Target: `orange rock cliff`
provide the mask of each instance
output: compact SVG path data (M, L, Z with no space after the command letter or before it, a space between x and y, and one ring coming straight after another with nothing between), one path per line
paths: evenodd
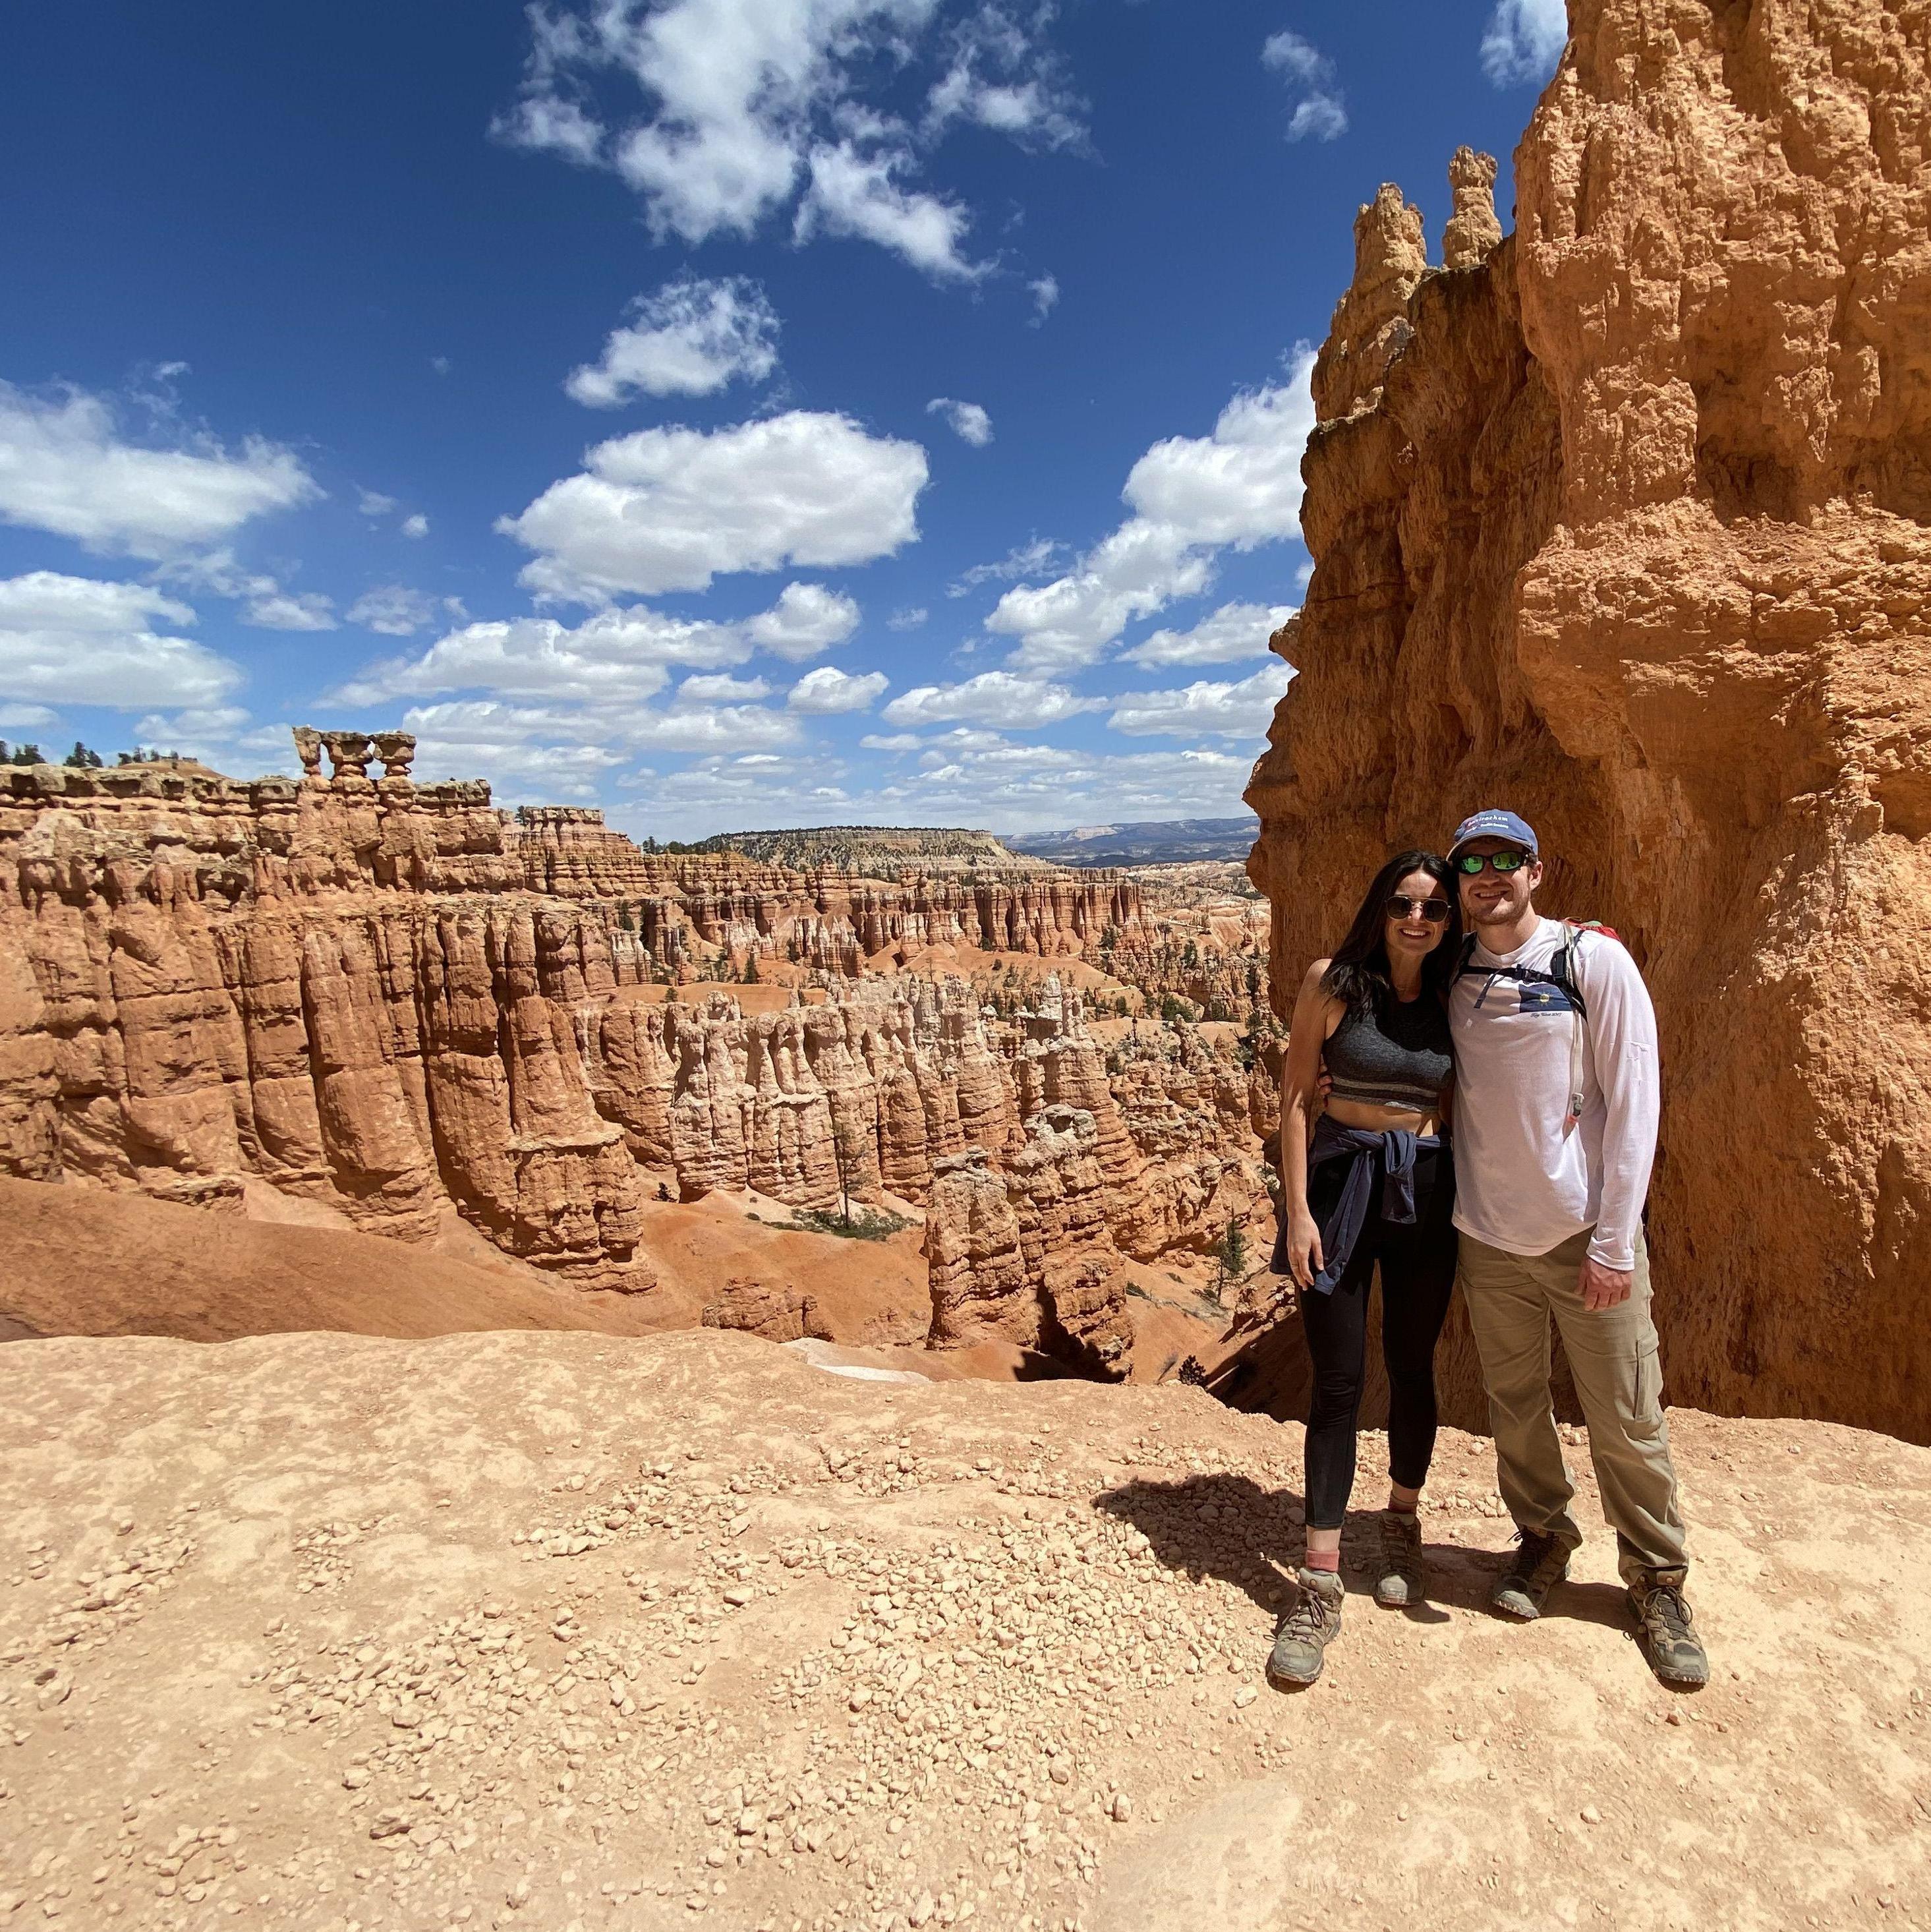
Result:
M881 950L953 946L1073 960L1100 944L1148 945L1138 888L1107 872L874 880L644 851L580 808L496 811L481 782L414 784L406 734L297 732L306 776L242 782L163 766L0 772L0 1172L218 1204L253 1178L335 1207L372 1232L425 1238L451 1203L505 1250L591 1286L649 1287L646 1208L660 1190L754 1190L802 1208L929 1196L945 1158L976 1146L997 1170L1031 1174L1049 1109L1075 1108L1107 1190L1088 1244L1108 1265L1180 1242L1204 1246L1234 1194L1258 1192L1253 1118L1267 1086L1225 1041L1154 1026L1104 1048L1050 974L1038 1010L1003 1019L956 976L856 976ZM823 989L778 1010L751 1011L728 993L667 999L664 981L746 968L760 957L815 972ZM1036 1294L1057 1219L1042 1208L1028 1221ZM1064 1335L1115 1322L1122 1291L1115 1282L1105 1313L1069 1319Z
M1660 1016L1666 1112L1648 1221L1670 1400L1735 1413L1806 1414L1930 1438L1931 953L1924 943L1931 859L1931 10L1861 0L1810 7L1571 0L1572 42L1516 154L1516 232L1504 239L1485 200L1493 164L1458 154L1444 268L1427 265L1420 213L1385 186L1357 221L1357 272L1317 364L1303 525L1316 564L1303 612L1273 642L1297 668L1247 795L1264 823L1249 872L1273 902L1275 997L1336 940L1371 869L1396 844L1440 845L1467 811L1506 803L1536 824L1550 856L1545 908L1611 922L1645 968Z

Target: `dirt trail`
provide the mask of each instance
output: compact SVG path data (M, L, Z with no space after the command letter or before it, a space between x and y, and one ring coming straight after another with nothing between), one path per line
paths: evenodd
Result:
M1699 1563L1694 1592L1717 1670L1700 1697L1664 1692L1627 1638L1600 1526L1542 1623L1506 1626L1480 1609L1490 1556L1505 1543L1486 1444L1445 1439L1428 1526L1438 1601L1406 1616L1354 1598L1321 1685L1283 1697L1261 1680L1282 1564L1297 1550L1299 1433L1180 1388L888 1383L833 1375L751 1337L518 1334L404 1342L303 1334L207 1347L141 1339L34 1341L0 1348L0 1924L381 1930L460 1924L572 1932L691 1924L839 1932L972 1923L1024 1932L1393 1925L1838 1926L1926 1922L1931 1748L1924 1737L1931 1453L1831 1426L1674 1417Z

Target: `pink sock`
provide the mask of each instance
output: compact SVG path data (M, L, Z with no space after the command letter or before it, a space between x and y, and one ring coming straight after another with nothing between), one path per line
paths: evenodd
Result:
M1338 1551L1320 1553L1309 1551L1305 1556L1303 1566L1309 1570L1338 1574L1339 1554Z

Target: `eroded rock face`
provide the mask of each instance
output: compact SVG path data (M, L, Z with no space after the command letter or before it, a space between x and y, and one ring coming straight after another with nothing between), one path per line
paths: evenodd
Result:
M1103 1375L1120 1372L1132 1338L1123 1265L1186 1246L1204 1251L1250 1210L1263 1185L1260 1148L1276 1118L1272 1097L1279 1072L1260 1056L1251 1063L1194 1029L1135 1029L1109 1050L1093 1031L1079 995L1052 976L1018 1026L1009 1063L1019 1132L997 1143L970 1145L938 1162L926 1204L926 1249L934 1304L932 1346L968 1346L993 1338L1040 1350Z
M1649 1225L1671 1400L1747 1414L1807 1414L1931 1437L1931 1325L1922 1316L1931 1178L1931 960L1921 942L1931 866L1931 40L1922 11L1855 0L1808 9L1571 0L1573 42L1516 154L1519 232L1454 274L1421 274L1387 314L1405 274L1393 190L1363 213L1372 245L1341 311L1308 457L1303 525L1317 566L1295 634L1275 640L1299 668L1248 795L1264 824L1250 871L1273 900L1276 995L1336 938L1371 869L1398 844L1440 844L1466 811L1506 803L1536 824L1550 857L1545 909L1609 920L1645 968L1661 1019L1666 1106ZM1472 1420L1476 1390L1459 1386L1451 1406Z
M1427 267L1421 215L1392 184L1383 185L1373 202L1360 208L1354 226L1356 263L1354 279L1334 311L1329 337L1318 356L1311 379L1313 397L1320 419L1344 416L1354 409L1370 407L1378 398L1381 379L1390 360L1409 339L1407 303Z
M46 1181L72 1178L169 1198L236 1203L244 1176L340 1208L361 1227L410 1240L431 1238L451 1204L505 1250L590 1286L649 1288L642 1204L656 1196L748 1189L804 1208L927 1199L941 1162L973 1145L1003 1165L1031 1145L1034 1116L1059 1103L1084 1111L1121 1252L1143 1256L1195 1238L1220 1173L1248 1173L1246 1071L1231 1043L1154 1028L1108 1052L1052 976L1035 1011L1002 1020L964 977L905 972L841 980L882 945L959 942L1036 953L1125 941L1146 950L1131 881L1043 873L1003 882L814 880L714 857L682 876L577 808L498 814L482 784L413 785L406 734L298 734L307 778L247 783L145 766L85 773L43 766L0 772L0 1170ZM691 970L770 956L803 932L828 961L829 985L779 1006L665 985ZM618 871L654 889L637 900L605 889ZM1135 1094L1131 1120L1112 1097L1115 1076ZM1096 1325L1069 1300L1068 1334Z
M928 1207L925 1240L934 1310L929 1346L961 1347L996 1340L1056 1356L1102 1378L1121 1375L1133 1340L1120 1252L1109 1228L1106 1179L1092 1114L1057 1102L1033 1118L1024 1144L997 1169L982 1148L973 1148L942 1160Z
M1494 189L1498 170L1495 158L1464 146L1457 148L1450 160L1448 174L1454 207L1443 232L1443 265L1449 269L1478 267L1502 238L1503 232L1494 206Z
M706 1305L703 1312L703 1326L748 1332L775 1342L784 1342L805 1339L831 1340L833 1332L812 1295L791 1284L745 1276L728 1277L715 1302Z

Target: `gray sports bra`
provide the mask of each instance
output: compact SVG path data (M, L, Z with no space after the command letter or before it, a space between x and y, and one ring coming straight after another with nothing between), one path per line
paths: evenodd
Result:
M1387 1001L1383 1011L1348 1012L1323 1047L1333 1098L1433 1114L1439 1112L1442 1094L1450 1082L1453 1070L1448 1017L1438 999L1426 992L1412 1002Z

